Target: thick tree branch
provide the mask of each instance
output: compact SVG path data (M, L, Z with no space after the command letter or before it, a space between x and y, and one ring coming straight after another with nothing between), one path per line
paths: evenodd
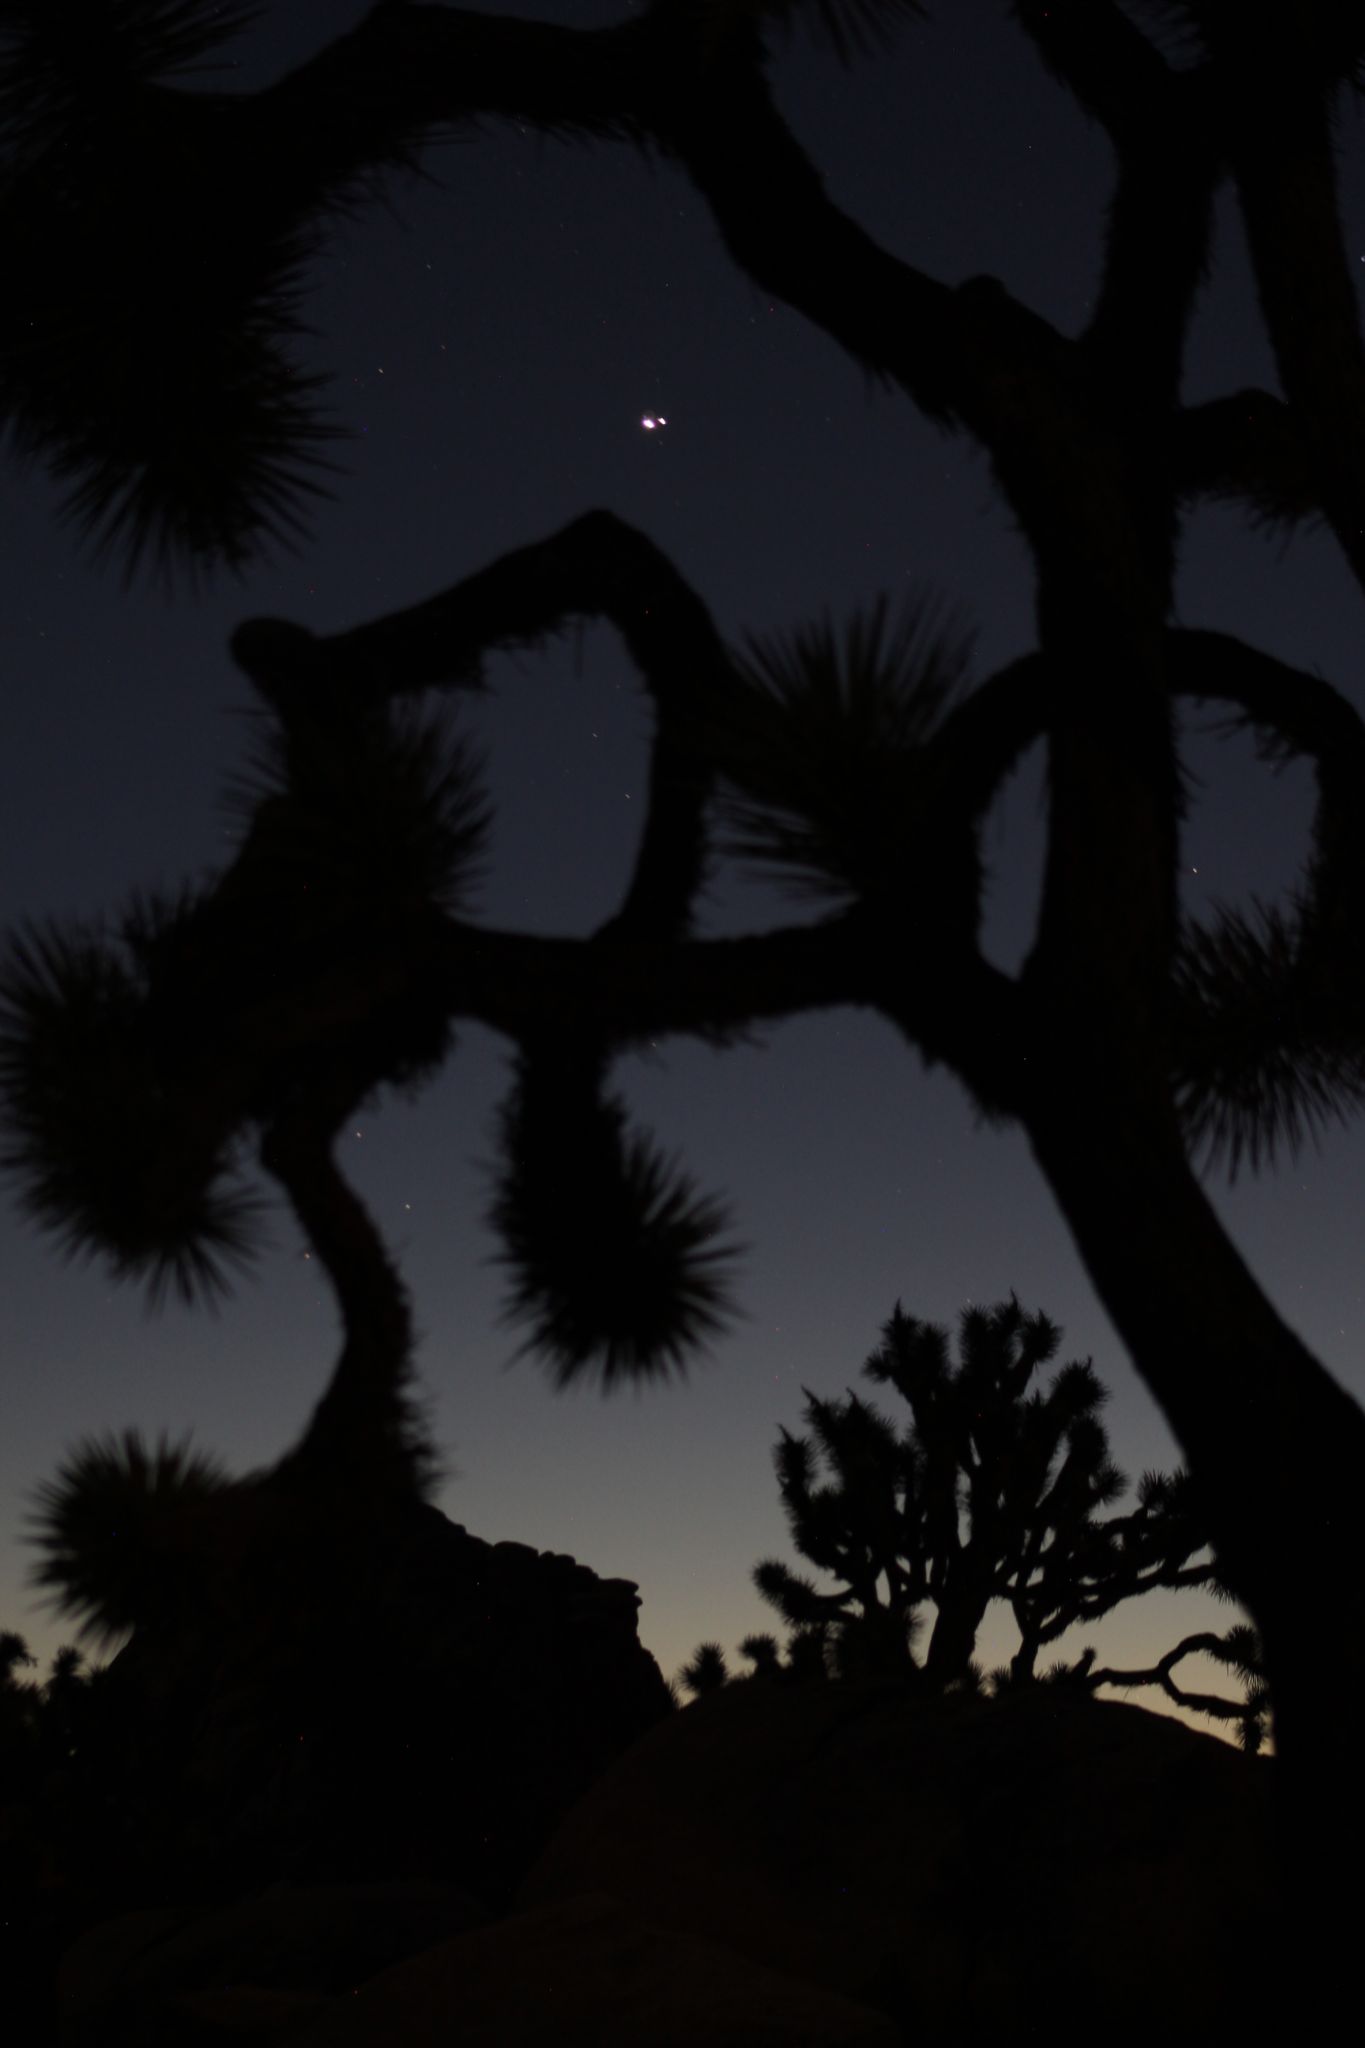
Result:
M1201 1632L1184 1638L1160 1659L1156 1665L1146 1670L1089 1669L1085 1682L1092 1691L1102 1685L1129 1688L1159 1686L1175 1704L1218 1718L1245 1721L1248 1711L1246 1703L1230 1700L1222 1696L1190 1691L1181 1686L1173 1677L1174 1667L1188 1655L1203 1653L1217 1657L1223 1646L1221 1637L1209 1632Z
M1156 125L1169 116L1171 71L1158 51L1112 0L1014 0L1013 11L1048 69L1066 86L1080 106L1104 126L1118 148L1145 142Z
M860 363L899 382L930 417L946 420L960 411L963 376L961 316L952 291L884 250L828 198L822 180L778 113L762 67L761 45L736 37L717 54L701 43L686 9L656 12L662 41L651 63L647 104L650 132L680 160L709 204L729 253L749 277L809 317Z
M323 641L268 621L243 626L233 643L238 659L285 718L326 720L328 706L363 705L439 683L469 688L487 647L528 643L579 615L609 617L622 633L656 703L669 744L656 749L656 776L680 773L682 825L652 813L630 897L634 910L606 927L598 940L640 938L644 949L621 948L620 975L606 984L570 965L571 949L549 958L550 942L447 926L421 969L400 961L368 981L376 998L390 977L400 986L414 970L451 1014L474 1014L523 1041L536 1030L550 986L576 1029L596 1039L617 1020L618 1035L739 1028L746 1013L760 1017L841 1000L876 1002L929 1058L952 1065L985 1103L1015 1109L1027 1078L1028 1036L1020 1027L1018 992L981 962L964 934L907 905L911 925L925 923L914 945L910 926L878 936L870 920L846 926L840 973L830 981L827 956L810 981L814 949L796 933L764 954L670 953L658 943L679 929L698 869L704 794L712 768L725 772L723 707L734 673L705 608L647 537L601 511L491 565L433 600ZM1164 641L1169 683L1174 693L1231 700L1284 750L1312 750L1325 777L1315 898L1321 915L1353 929L1365 860L1361 821L1349 795L1365 768L1365 730L1336 692L1222 636L1168 631ZM1008 768L1055 717L1047 664L1036 654L1012 663L957 706L924 748L925 838L943 848L980 819ZM641 959L651 998L643 1008L627 989Z
M1277 54L1233 85L1227 119L1234 163L1262 307L1283 388L1301 431L1324 512L1359 582L1365 586L1365 352L1354 275L1344 246L1329 108L1324 90L1285 79Z
M939 417L953 410L952 294L882 250L829 201L818 176L776 112L763 73L764 49L750 16L659 1L633 21L599 31L575 30L404 0L387 0L360 25L259 98L251 119L267 148L278 138L321 133L322 146L310 150L308 174L321 202L326 194L346 192L377 166L411 155L417 142L440 128L489 116L517 119L550 133L614 136L652 142L679 158L712 204L723 236L734 257L764 288L780 292L868 366L913 382L917 400ZM889 331L898 367L886 362Z
M1086 350L1109 387L1122 390L1124 405L1164 413L1175 400L1193 297L1207 258L1211 204L1219 159L1205 74L1177 74L1112 0L1015 0L1014 12L1045 62L1085 111L1101 122L1115 147L1118 169L1098 303L1085 337Z
M324 1069L297 1098L277 1113L263 1134L261 1161L283 1188L298 1221L327 1274L342 1317L343 1345L334 1373L300 1441L273 1474L311 1474L333 1486L339 1502L354 1512L360 1503L355 1490L359 1482L386 1484L399 1498L418 1489L430 1470L430 1457L411 1397L413 1332L407 1293L369 1212L339 1170L333 1154L339 1131L366 1090L367 1078L347 1073L343 1064L330 1077Z
M273 157L296 160L314 195L348 194L378 167L402 159L443 129L488 117L521 120L553 135L644 139L634 105L652 34L649 16L595 32L412 0L381 0L356 27L249 102L255 136ZM306 158L295 147L301 133L310 138Z
M481 658L493 647L530 647L581 617L601 617L616 626L657 702L717 686L730 673L727 657L705 607L668 559L645 534L606 510L589 511L546 539L512 551L433 598L323 640L288 622L253 619L236 630L231 647L235 660L272 702L347 689L362 701L381 702L434 687L479 688Z
M705 864L704 812L712 781L711 764L689 736L732 677L728 656L704 604L647 536L605 510L584 515L542 542L511 552L434 599L321 641L285 621L246 622L233 637L236 661L284 718L328 717L339 699L370 705L440 685L460 689L477 688L483 656L495 648L530 646L582 618L605 618L617 627L653 701L656 715L648 811L633 875L623 904L601 935L683 935Z
M678 159L710 204L725 245L748 276L802 312L865 366L899 383L931 418L963 418L991 447L1000 422L1018 421L1022 385L1053 384L1068 355L1053 330L994 285L954 292L881 248L830 200L818 174L780 117L765 76L763 45L746 17L659 1L631 24L596 32L562 30L394 0L264 97L257 113L266 133L297 134L321 120L337 133L328 189L343 188L363 170L411 153L414 136L483 114L520 118L548 131L616 134L650 140ZM1034 391L1032 411L1050 409Z

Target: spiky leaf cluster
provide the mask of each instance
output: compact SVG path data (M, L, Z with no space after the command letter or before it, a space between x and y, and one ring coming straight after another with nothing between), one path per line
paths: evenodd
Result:
M1270 1735L1272 1714L1270 1691L1266 1680L1264 1649L1259 1633L1253 1626L1243 1623L1235 1625L1224 1634L1220 1647L1209 1651L1241 1680L1245 1686L1244 1709L1238 1723L1238 1742L1246 1753L1254 1755L1259 1753Z
M699 1645L692 1658L679 1674L679 1684L696 1699L723 1688L729 1681L730 1675L722 1647L713 1641Z
M1365 1066L1357 1031L1327 1029L1319 1006L1310 1001L1303 969L1301 921L1258 903L1249 915L1224 908L1211 927L1187 926L1175 964L1174 991L1180 1034L1176 1080L1181 1113L1192 1147L1225 1164L1234 1179L1244 1160L1254 1172L1285 1150L1293 1154L1333 1121L1343 1121L1365 1105Z
M248 823L252 861L259 863L262 892L281 898L316 926L329 919L339 932L374 914L390 918L427 906L455 914L467 910L481 870L492 816L476 752L443 715L430 716L404 702L358 718L345 718L341 705L331 705L300 744L271 717L258 739L253 766L230 790L231 808Z
M796 892L837 900L878 895L906 876L922 819L922 749L967 678L971 638L930 603L911 605L894 624L883 598L867 614L855 615L841 634L828 618L767 641L750 640L734 661L737 683L728 703L716 750L731 790L726 809L733 831L728 850L784 875Z
M287 544L302 534L304 508L320 494L321 444L335 435L316 418L318 379L293 360L297 292L308 249L282 161L277 175L240 179L240 160L267 149L243 103L169 91L159 81L189 67L248 17L240 9L147 0L23 0L0 15L0 237L6 252L7 286L0 318L0 415L18 452L44 459L67 489L66 512L100 551L120 551L130 572L148 555L160 565L242 565L266 544Z
M1198 1488L1184 1467L1169 1473L1145 1471L1138 1482L1136 1507L1111 1525L1117 1532L1117 1554L1144 1560L1153 1558L1172 1571L1207 1542L1207 1523ZM1219 1597L1232 1600L1235 1596L1215 1571L1207 1585Z
M254 768L232 789L232 806L249 822L239 857L195 913L147 932L142 941L161 1008L180 1034L190 1039L260 1000L283 1001L349 970L361 985L392 987L392 995L367 1005L363 1022L336 1026L352 1064L385 1083L409 1088L425 1080L450 1050L445 998L422 980L420 941L431 918L465 908L478 875L490 817L474 756L444 722L401 707L357 719L337 716L289 737L271 721L258 744ZM306 1074L316 1047L273 1069L258 1107L263 1114Z
M60 1613L78 1619L84 1633L111 1638L139 1626L162 1627L190 1614L202 1585L202 1559L193 1542L198 1510L227 1486L227 1478L216 1462L184 1441L174 1444L163 1435L153 1446L133 1430L78 1444L53 1477L36 1490L30 1538L39 1553L33 1576Z
M838 1660L826 1626L797 1628L789 1635L785 1653L774 1636L760 1632L745 1637L738 1647L749 1668L737 1674L731 1672L721 1646L715 1643L700 1644L688 1664L680 1672L674 1687L675 1696L683 1691L696 1697L734 1683L790 1684L825 1681L837 1672Z
M807 1391L805 1417L813 1437L802 1439L783 1429L773 1456L784 1510L801 1553L820 1569L845 1577L864 1551L882 1557L893 1557L905 1537L905 1517L920 1506L925 1461L919 1443L901 1437L886 1417L851 1393L842 1401L824 1401ZM792 1622L816 1619L816 1609L785 1615ZM822 1469L835 1474L834 1483L818 1483ZM855 1499L858 1512L849 1513Z
M440 724L414 714L381 712L364 720L323 722L305 745L271 730L252 781L236 792L251 821L239 858L215 886L172 899L134 899L116 940L101 930L50 926L20 933L0 974L0 1077L11 1133L3 1160L31 1213L72 1252L105 1254L117 1274L144 1276L156 1297L172 1284L186 1297L224 1286L229 1265L250 1250L252 1206L231 1181L233 1145L248 1121L265 1119L316 1070L320 1054L344 1054L352 1071L379 1084L414 1085L442 1060L450 1044L443 992L422 984L413 927L464 903L488 825L473 760ZM340 970L385 990L351 1016L343 1003L325 1046L312 1026L244 1068L234 1096L218 1079L237 1053L241 1019L311 1001L314 987L334 983Z
M719 1200L698 1194L690 1178L642 1136L628 1132L624 1104L604 1099L578 1075L525 1066L501 1117L502 1164L490 1216L512 1277L506 1316L531 1326L521 1350L542 1355L561 1387L595 1370L605 1391L618 1381L677 1373L732 1316L726 1279L737 1248L724 1238L727 1214Z
M831 1609L841 1604L836 1597L820 1593L813 1579L795 1571L782 1560L764 1559L754 1567L751 1575L754 1586L763 1598L794 1628L822 1629L831 1626Z
M41 1225L56 1234L67 1256L103 1253L119 1276L145 1277L153 1300L173 1286L186 1299L225 1287L228 1269L251 1250L252 1204L230 1181L229 1133L193 1113L171 1079L152 1023L144 961L93 930L32 927L13 940L0 979L0 1092L7 1112L8 1142L0 1162L17 1183L21 1202Z
M215 0L0 0L0 60L10 67L0 101L0 118L7 136L16 128L40 132L55 110L79 104L82 95L114 82L154 85L205 68L205 60L243 32L262 12L257 5L215 4ZM20 98L16 78L21 75L27 89Z
M739 1646L740 1654L750 1663L752 1676L763 1678L775 1678L781 1673L782 1665L780 1645L775 1637L767 1633L753 1633L743 1638Z

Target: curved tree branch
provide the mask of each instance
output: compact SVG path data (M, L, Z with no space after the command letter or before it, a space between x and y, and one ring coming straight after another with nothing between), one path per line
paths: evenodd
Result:
M1084 111L1102 122L1119 161L1101 287L1083 345L1110 388L1122 390L1127 406L1151 407L1153 418L1165 415L1177 399L1182 356L1193 300L1207 260L1213 191L1221 165L1206 72L1177 73L1112 0L1015 0L1014 12L1049 69L1061 80Z
M411 1394L413 1332L407 1292L370 1213L337 1166L334 1146L369 1085L340 1065L334 1073L317 1076L272 1118L261 1141L261 1162L284 1189L297 1220L326 1271L343 1323L343 1346L331 1379L300 1441L272 1471L270 1481L292 1486L299 1480L326 1491L334 1507L353 1515L383 1493L399 1500L419 1495L434 1477L434 1459Z
M1148 1670L1089 1669L1085 1682L1092 1690L1104 1685L1128 1688L1159 1686L1174 1703L1217 1718L1246 1721L1248 1711L1246 1703L1233 1701L1221 1696L1185 1690L1173 1677L1174 1667L1188 1655L1202 1653L1218 1656L1224 1647L1222 1638L1210 1632L1200 1632L1184 1638Z
M712 784L711 764L689 735L731 679L730 661L705 605L647 535L605 510L587 513L544 540L511 552L435 598L325 639L282 621L254 620L239 626L231 644L234 658L283 719L328 719L338 700L372 707L437 685L466 690L479 687L482 659L495 648L529 647L582 618L605 618L618 629L654 703L656 727L651 760L649 806L632 878L622 904L599 937L646 933L652 937L683 936L705 867L704 809Z

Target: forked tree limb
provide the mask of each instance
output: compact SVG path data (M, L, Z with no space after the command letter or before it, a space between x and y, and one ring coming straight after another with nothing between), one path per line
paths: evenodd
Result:
M1248 1706L1222 1696L1187 1690L1174 1678L1174 1669L1186 1656L1203 1653L1218 1658L1224 1646L1222 1638L1211 1632L1199 1632L1185 1637L1151 1667L1145 1670L1089 1669L1085 1676L1086 1685L1092 1690L1104 1685L1127 1689L1158 1685L1175 1704L1218 1718L1243 1721L1247 1718Z

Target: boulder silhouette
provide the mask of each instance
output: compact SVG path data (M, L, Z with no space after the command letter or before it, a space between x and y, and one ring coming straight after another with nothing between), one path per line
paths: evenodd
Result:
M662 1925L734 1948L756 1962L887 2012L916 2040L1020 2037L1023 2017L1062 2011L1118 2014L1136 2039L1144 2026L1221 2032L1238 2008L1250 2017L1269 1924L1269 1796L1274 1765L1146 1710L1041 1686L999 1699L928 1697L895 1684L774 1686L749 1681L705 1697L645 1737L604 1775L562 1824L518 1892L525 1909L600 1891L619 1896Z
M265 1571L240 1611L167 1636L137 1632L110 1667L100 1780L117 1791L104 1828L103 1875L91 1888L123 1907L220 1903L282 1879L316 1884L421 1878L458 1887L498 1910L560 1817L612 1760L675 1707L657 1664L637 1639L635 1584L603 1579L570 1557L479 1539L431 1507L414 1504L359 1532L313 1532L314 1554Z

